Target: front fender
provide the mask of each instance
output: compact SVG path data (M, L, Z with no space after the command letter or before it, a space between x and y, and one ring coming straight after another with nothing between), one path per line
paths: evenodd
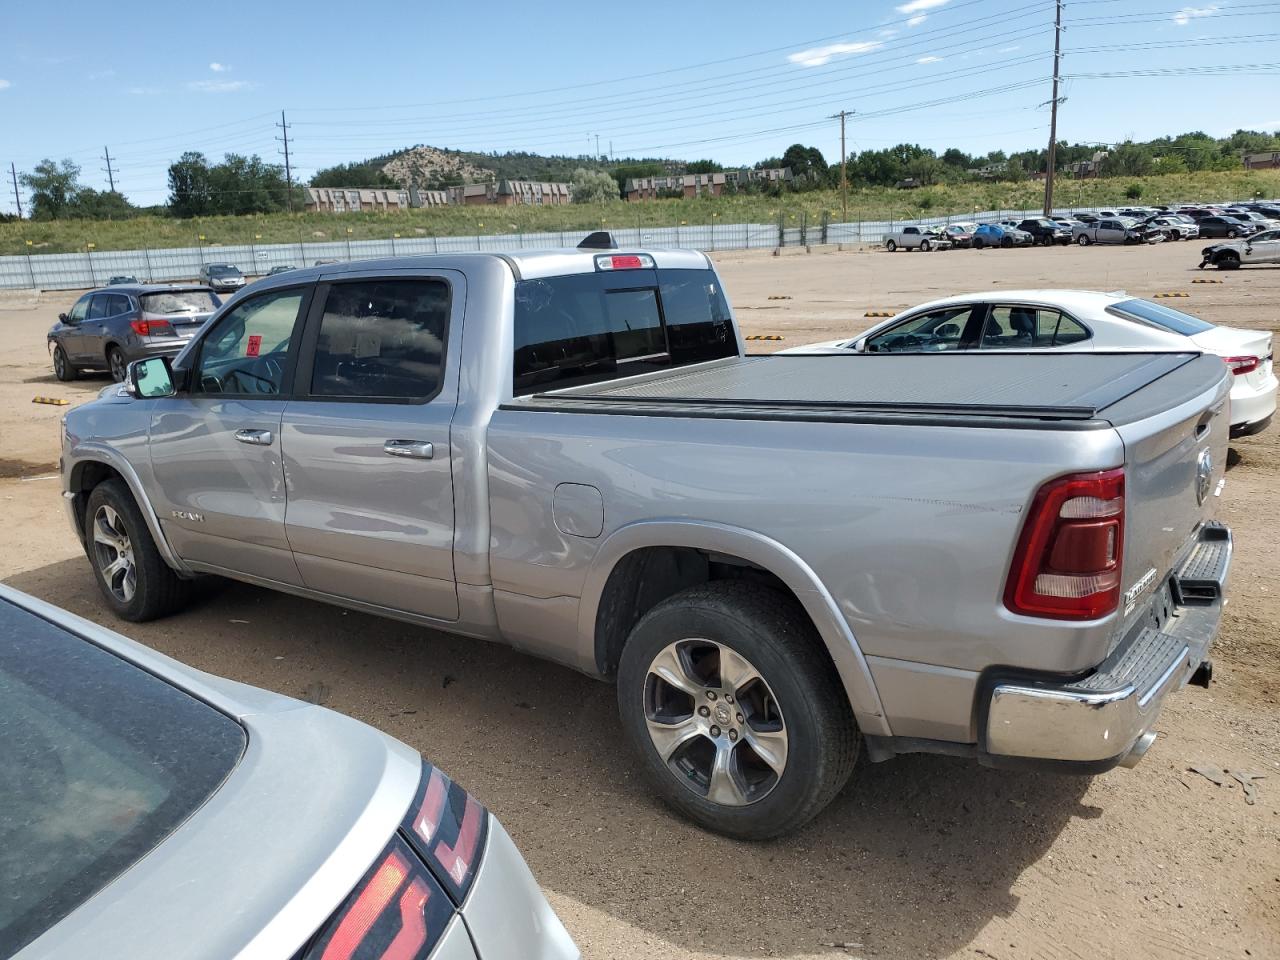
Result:
M171 548L160 525L159 520L146 494L142 483L133 467L125 457L107 445L92 441L80 441L64 452L62 469L63 473L64 498L71 500L82 491L84 472L92 464L100 464L108 466L123 478L142 514L159 553L166 564L179 573L188 576L193 574ZM84 532L77 523L77 531L84 542Z
M723 524L674 519L641 521L617 529L601 545L585 580L578 613L579 650L595 650L597 611L610 574L621 559L636 549L651 547L682 547L739 557L774 574L790 588L808 613L835 665L862 733L870 735L891 736L890 728L865 657L832 595L805 561L786 546L757 532Z

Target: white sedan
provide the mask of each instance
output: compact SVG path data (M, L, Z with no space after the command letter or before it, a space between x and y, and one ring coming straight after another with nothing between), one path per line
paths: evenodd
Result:
M1235 437L1259 433L1269 425L1276 407L1277 379L1273 371L1272 333L1214 325L1170 307L1123 294L1073 290L1034 290L961 295L916 306L876 325L856 337L788 349L783 353L888 352L928 352L958 350L1175 352L1193 350L1220 355L1235 375L1231 398L1231 435Z

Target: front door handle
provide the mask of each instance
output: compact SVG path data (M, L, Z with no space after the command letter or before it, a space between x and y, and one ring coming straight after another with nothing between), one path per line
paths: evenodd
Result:
M257 429L240 429L235 432L234 436L237 441L243 443L253 445L269 446L273 443L274 437L273 433L269 430Z
M433 459L433 446L431 442L400 439L392 439L384 442L383 451L387 454L392 456L421 459Z

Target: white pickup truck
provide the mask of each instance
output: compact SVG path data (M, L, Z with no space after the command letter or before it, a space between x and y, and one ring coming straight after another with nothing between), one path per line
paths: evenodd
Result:
M1164 699L1193 678L1206 683L1231 551L1230 533L1213 519L1227 454L1229 371L1219 357L1187 353L851 353L841 356L748 356L712 263L692 250L617 250L598 237L584 249L396 258L297 270L261 281L223 305L179 357L136 361L126 386L66 414L61 465L65 503L108 607L131 621L179 611L196 576L217 575L521 649L616 683L623 735L662 797L699 824L741 838L773 837L807 822L844 787L862 745L873 761L918 751L967 756L979 762L1092 773L1142 756ZM573 705L565 704L563 736L575 737Z
M950 249L953 245L951 240L943 233L937 229L915 225L904 227L886 238L885 247L890 252L894 252L898 249L927 251Z

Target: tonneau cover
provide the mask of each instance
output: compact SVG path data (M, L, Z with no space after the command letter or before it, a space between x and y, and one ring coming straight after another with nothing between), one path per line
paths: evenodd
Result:
M695 368L586 385L539 395L537 401L574 402L591 406L702 405L737 408L763 406L775 409L813 409L892 413L922 413L1074 420L1092 420L1107 408L1196 359L1199 353L1000 353L879 354L747 356L700 365Z

